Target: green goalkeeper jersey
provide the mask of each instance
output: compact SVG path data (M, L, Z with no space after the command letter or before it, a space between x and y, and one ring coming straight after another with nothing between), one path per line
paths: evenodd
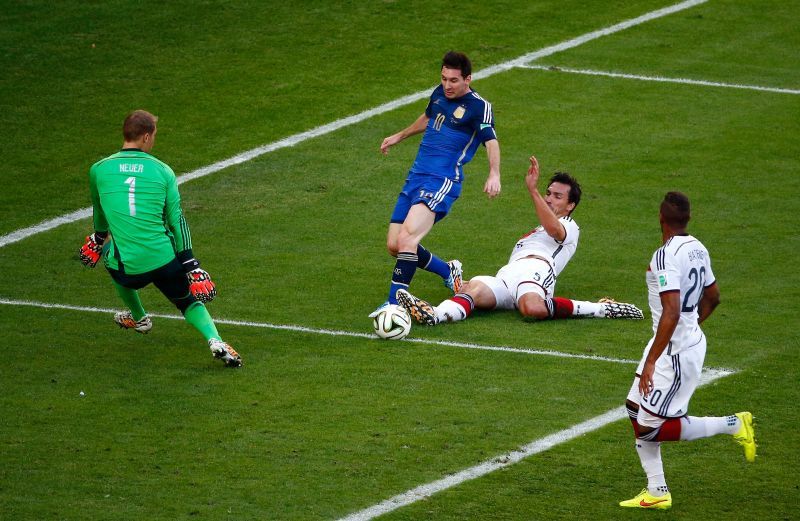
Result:
M110 231L110 236L104 256L106 267L132 274L139 274L154 270L165 265L176 257L176 253L191 249L191 236L180 206L180 197L174 172L168 165L149 154L138 149L124 149L94 164L89 171L90 187L93 206L94 227L97 232Z

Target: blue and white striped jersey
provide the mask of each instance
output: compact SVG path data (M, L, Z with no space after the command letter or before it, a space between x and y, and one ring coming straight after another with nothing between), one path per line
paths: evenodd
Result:
M478 145L497 138L494 129L494 119L491 104L482 98L473 90L458 99L450 100L444 94L443 86L439 85L432 93L425 114L430 118L420 144L417 156L411 168L410 173L435 175L448 178L456 182L463 181L463 166L472 159L477 149Z

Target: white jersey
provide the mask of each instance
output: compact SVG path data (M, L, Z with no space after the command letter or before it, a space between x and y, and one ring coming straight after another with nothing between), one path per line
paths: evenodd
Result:
M541 225L520 239L514 246L508 263L533 255L541 257L547 260L553 268L556 278L569 261L575 252L578 244L580 229L570 216L559 217L559 222L563 225L567 235L562 242L557 241L549 235Z
M654 253L647 272L648 298L653 320L653 329L655 334L662 312L660 292L680 291L680 318L669 344L664 353L668 355L674 355L701 342L704 337L698 323L698 306L705 288L711 286L715 280L708 251L700 241L691 235L672 236Z

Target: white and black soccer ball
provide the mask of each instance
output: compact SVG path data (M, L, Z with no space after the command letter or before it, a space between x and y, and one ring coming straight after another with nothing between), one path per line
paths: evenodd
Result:
M373 322L374 330L377 336L384 339L397 340L404 338L409 334L411 327L411 317L403 306L389 304L385 307L374 317Z

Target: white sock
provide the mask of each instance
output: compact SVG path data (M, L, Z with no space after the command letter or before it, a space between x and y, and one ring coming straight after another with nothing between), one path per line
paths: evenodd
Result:
M433 308L439 323L444 322L454 322L462 320L466 318L466 314L463 307L452 300L446 300Z
M734 415L723 417L696 417L690 416L681 418L681 429L680 440L689 441L713 436L721 434L728 434L732 435L736 433L740 427L740 419Z
M605 317L605 310L602 303L572 300L574 306L572 314L574 316L579 316L601 318Z
M660 442L652 442L636 439L636 449L639 456L642 467L648 479L648 490L650 494L657 497L663 495L668 491L665 479L661 457L660 448Z

